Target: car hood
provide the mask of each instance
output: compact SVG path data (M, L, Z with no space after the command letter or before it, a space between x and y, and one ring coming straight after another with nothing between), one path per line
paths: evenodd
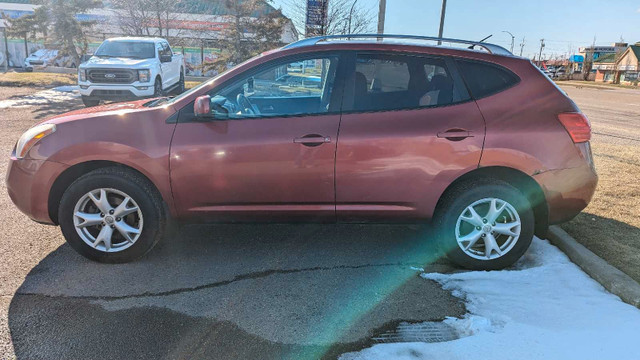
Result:
M155 99L143 99L138 101L127 102L108 104L100 106L90 107L76 110L52 117L42 122L45 123L62 124L71 121L75 121L110 115L123 115L132 112L141 111L145 111L152 108L143 106Z
M121 58L115 58L99 57L93 56L82 65L82 68L90 68L109 67L120 68L141 67L150 66L154 59L143 59Z

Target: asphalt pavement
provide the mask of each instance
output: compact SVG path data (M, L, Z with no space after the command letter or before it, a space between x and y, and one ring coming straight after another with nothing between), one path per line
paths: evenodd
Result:
M58 228L34 223L12 206L3 181L0 187L0 353L0 358L37 359L207 358L212 359L279 359L334 358L344 352L356 350L372 344L372 337L394 328L401 322L439 321L448 316L462 316L465 312L464 304L434 282L419 278L421 266L427 271L456 271L447 261L437 258L424 229L412 226L364 225L192 225L179 228L145 258L129 264L107 265L90 262L76 254L64 241ZM78 99L3 109L0 152L8 155L20 134L34 123L51 115L81 106ZM40 91L36 89L0 88L0 100L13 99ZM1 161L0 172L6 173L6 161Z

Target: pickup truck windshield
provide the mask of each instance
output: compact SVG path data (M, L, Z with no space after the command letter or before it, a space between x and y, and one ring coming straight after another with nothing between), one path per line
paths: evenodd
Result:
M93 56L102 57L117 57L138 59L155 58L155 48L153 43L149 42L112 41L105 41L98 49Z

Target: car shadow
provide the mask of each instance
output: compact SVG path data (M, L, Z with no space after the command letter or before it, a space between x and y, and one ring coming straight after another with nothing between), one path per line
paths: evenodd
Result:
M400 321L439 321L448 316L462 316L465 312L462 302L433 282L420 278L421 266L427 271L449 272L454 270L450 263L440 257L426 229L399 225L193 225L183 227L144 258L132 263L113 265L93 263L79 256L67 245L60 246L31 270L14 296L9 307L9 327L17 358L204 358L227 359L250 358L335 358L341 353L371 345L373 335L394 326Z
M81 100L77 99L60 102L51 102L40 104L34 107L32 111L34 119L38 120L42 120L49 117L55 116L71 111L79 109L84 108Z

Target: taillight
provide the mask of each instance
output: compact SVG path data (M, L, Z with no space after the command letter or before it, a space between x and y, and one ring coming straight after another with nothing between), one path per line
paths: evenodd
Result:
M574 143L580 143L589 141L591 137L591 127L589 121L584 114L580 113L562 113L558 115L558 119L565 128L571 137Z

